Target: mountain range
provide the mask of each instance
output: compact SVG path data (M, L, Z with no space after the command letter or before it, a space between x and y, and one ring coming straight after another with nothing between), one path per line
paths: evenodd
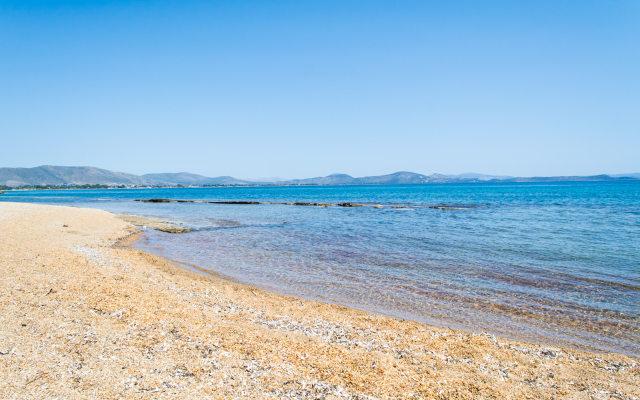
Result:
M89 185L126 186L204 186L227 185L333 185L420 184L443 183L504 182L540 182L563 181L595 181L640 179L640 173L609 175L582 176L532 177L518 177L486 175L474 173L468 173L457 175L445 175L437 174L425 175L403 171L386 175L355 178L346 174L334 174L324 177L268 182L241 180L229 176L209 177L185 172L179 173L165 173L147 174L141 176L91 167L42 166L33 168L0 168L0 186L11 187L46 185L57 186Z
M445 183L465 181L477 181L477 179L459 178L437 174L425 175L403 171L387 175L362 177L360 178L355 178L345 174L333 174L325 177L321 177L298 180L299 179L279 183L291 185L364 185L387 184L415 184L438 183Z
M161 182L131 174L119 172L115 172L93 167L40 166L33 168L0 168L0 185L5 186L59 185L59 186L72 184L79 185L87 184L151 186L161 184Z

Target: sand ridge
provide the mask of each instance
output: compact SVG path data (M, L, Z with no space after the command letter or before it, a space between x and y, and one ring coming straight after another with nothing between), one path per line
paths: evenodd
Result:
M187 271L159 257L121 246L134 239L136 227L103 210L0 202L0 383L1 398L275 398L324 399L413 398L453 399L474 398L587 399L640 397L639 360L616 354L596 354L498 338L488 335L433 327L419 323L388 318L343 307L289 297Z

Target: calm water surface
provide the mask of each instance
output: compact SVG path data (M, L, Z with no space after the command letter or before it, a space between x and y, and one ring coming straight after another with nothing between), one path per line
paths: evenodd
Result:
M169 234L149 230L135 246L181 262L194 264L256 286L296 296L342 304L382 314L444 326L496 333L505 336L590 349L609 350L640 356L640 182L583 182L579 183L459 184L390 186L281 187L7 192L0 200L93 207L118 212L172 219L196 230L186 234ZM381 204L382 208L307 207L280 205L228 205L184 203L152 204L131 201L137 198L162 198L221 201L226 200ZM461 209L433 209L428 206L453 205Z

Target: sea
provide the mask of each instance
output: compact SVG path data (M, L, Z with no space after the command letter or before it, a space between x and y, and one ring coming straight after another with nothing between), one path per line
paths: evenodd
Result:
M351 186L290 186L140 189L7 191L0 200L96 208L113 212L169 219L194 230L186 234L173 234L147 229L133 247L166 257L189 268L196 266L228 279L288 295L343 305L383 315L423 322L428 324L593 351L611 351L640 357L640 181L598 182L498 183ZM367 207L325 207L278 204L150 203L134 201L155 198L182 200L288 203L359 203Z

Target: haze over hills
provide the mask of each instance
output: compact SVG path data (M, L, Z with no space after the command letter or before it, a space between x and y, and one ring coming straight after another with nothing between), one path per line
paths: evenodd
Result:
M499 182L558 182L562 181L566 182L571 181L597 181L620 180L633 180L638 179L628 175L624 175L617 177L609 176L611 175L602 174L601 175L589 176L566 176L544 177L518 177L506 179L499 180ZM629 174L632 175L639 175L637 174Z
M631 173L627 174L618 174L608 175L614 178L631 178L640 179L640 173Z
M350 184L354 185L369 184L411 184L434 183L444 183L464 180L465 179L453 178L437 174L433 174L428 176L405 171L401 171L393 174L355 178L345 174L333 174L326 177L322 177L298 180L285 181L280 183L292 185L339 185Z
M444 176L458 178L473 179L484 180L499 179L497 180L510 179L514 177L510 176L487 175L475 173L462 173L464 174L452 175L446 175Z
M242 179L243 181L255 183L255 182L268 183L272 183L288 181L291 179L289 179L278 177L266 177L264 178L256 178L258 179L252 178L248 178Z
M46 185L55 186L91 185L124 186L179 186L250 185L266 185L275 183L240 180L229 176L209 177L185 172L179 173L164 173L148 174L141 176L119 172L115 172L93 167L40 166L33 168L0 168L0 186L11 187ZM334 174L324 177L279 181L274 184L283 185L376 185L452 183L501 182L541 182L564 181L596 181L640 179L640 173L609 175L583 176L533 177L518 177L498 176L469 173L457 175L445 175L437 174L425 175L404 171L386 175L355 178L346 174Z
M191 185L195 186L214 185L235 185L250 184L254 182L239 180L229 176L224 176L213 178L207 177L200 175L184 172L179 173L166 173L146 174L142 176L145 178L152 179L161 182L177 185Z

